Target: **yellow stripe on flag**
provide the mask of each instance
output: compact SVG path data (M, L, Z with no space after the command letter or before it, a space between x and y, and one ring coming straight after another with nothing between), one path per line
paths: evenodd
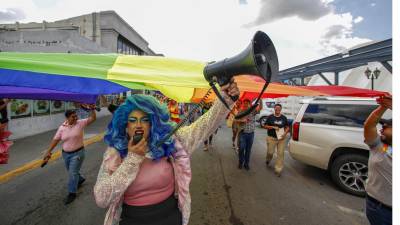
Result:
M205 65L206 64L202 62L162 57L152 56L119 55L117 58L112 68L108 70L107 79L119 81L137 82L139 83L164 85L164 88L169 88L166 86L171 86L171 88L178 87L195 88L208 87L208 82L204 79L203 72Z

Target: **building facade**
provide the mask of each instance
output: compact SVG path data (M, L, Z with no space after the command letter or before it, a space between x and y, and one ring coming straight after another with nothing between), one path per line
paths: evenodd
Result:
M149 43L114 11L102 11L52 22L32 23L28 23L0 24L0 51L9 52L35 52L58 53L112 53L136 55L159 55L149 48ZM8 106L10 120L9 124L9 128L13 133L12 139L20 138L51 130L57 128L64 120L64 114L65 110L73 108L73 104L66 102L61 103L52 101L22 100L13 100ZM102 108L102 110L98 113L98 117L110 115L106 108ZM24 105L26 109L23 113L16 111L19 105ZM53 105L61 106L61 108L54 109Z
M156 55L149 47L149 43L114 11L101 11L53 22L31 23L0 24L0 51L23 52L43 52L74 53L115 53L139 55Z

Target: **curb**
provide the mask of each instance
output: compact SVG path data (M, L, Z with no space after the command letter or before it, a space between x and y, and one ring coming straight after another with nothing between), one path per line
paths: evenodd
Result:
M17 176L27 172L29 171L40 167L42 162L42 159L37 159L23 165L16 169L12 170L0 175L0 184L4 183ZM84 140L84 145L85 147L89 145L100 141L103 140L104 135L105 133L104 132L88 139ZM61 153L62 149L57 149L52 155L50 161L49 159L49 163L55 161L61 157Z

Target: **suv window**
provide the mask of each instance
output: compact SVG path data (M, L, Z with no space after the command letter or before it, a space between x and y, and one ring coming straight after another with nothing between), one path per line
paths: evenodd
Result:
M274 108L275 104L275 102L265 102L265 106L268 108Z
M359 105L337 104L310 104L306 110L302 119L302 122L308 123L319 124L332 125L354 127L363 127L364 122L368 116L377 106L375 105Z

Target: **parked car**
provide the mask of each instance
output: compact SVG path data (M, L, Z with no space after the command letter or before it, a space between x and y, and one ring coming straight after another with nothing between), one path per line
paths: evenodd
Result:
M304 100L299 112L292 125L292 137L289 143L289 151L291 156L295 159L309 165L328 170L334 183L344 191L352 194L361 196L365 195L365 188L368 172L368 167L369 147L364 143L363 130L363 126L364 122L368 116L377 106L375 99L371 98L313 98L315 99Z
M262 107L260 111L255 117L256 121L259 122L261 127L265 124L268 116L274 113L275 100L267 99L261 99L262 105Z

